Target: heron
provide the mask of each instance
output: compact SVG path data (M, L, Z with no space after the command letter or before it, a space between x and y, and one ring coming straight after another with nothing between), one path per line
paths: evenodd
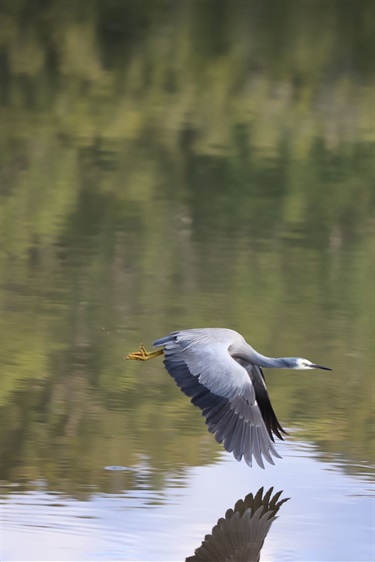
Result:
M303 370L318 369L333 370L303 358L295 357L272 358L259 353L236 331L223 328L203 328L175 331L166 336L154 341L153 346L162 348L148 353L142 343L138 351L127 354L126 359L131 360L146 361L164 354L164 366L182 391L190 398L192 403L201 409L210 433L214 434L216 441L223 444L225 450L233 454L237 462L243 459L251 467L253 456L260 467L264 468L263 459L274 466L273 457L281 458L275 447L275 437L283 439L282 434L287 434L278 421L270 401L262 368L298 369Z

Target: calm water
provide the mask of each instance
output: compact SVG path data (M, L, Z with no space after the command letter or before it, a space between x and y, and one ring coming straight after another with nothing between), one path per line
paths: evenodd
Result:
M1 149L2 192L1 445L2 560L94 560L181 561L192 555L220 518L241 498L271 488L289 500L282 505L261 549L262 561L350 562L374 560L374 274L374 133L371 2L277 2L85 2L66 4L52 0L44 4L3 2L3 28L0 56L3 67ZM237 462L213 441L199 412L177 388L158 358L147 363L125 362L124 355L178 328L226 326L240 331L256 349L269 356L301 356L333 368L333 372L265 372L275 412L290 436L276 447L284 459L263 470Z

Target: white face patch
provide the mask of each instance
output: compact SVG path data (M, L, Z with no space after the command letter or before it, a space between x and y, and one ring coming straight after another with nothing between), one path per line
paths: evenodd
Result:
M298 358L297 361L298 369L305 370L313 368L311 367L312 363L309 360L301 358Z

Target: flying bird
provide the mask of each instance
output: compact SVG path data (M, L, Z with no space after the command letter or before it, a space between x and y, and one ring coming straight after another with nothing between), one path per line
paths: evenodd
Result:
M253 349L238 332L228 329L216 328L178 330L155 341L153 346L163 348L152 352L147 352L142 344L137 352L129 353L125 359L145 361L164 354L164 365L179 387L191 400L193 404L201 409L210 433L213 433L217 442L222 443L226 451L231 452L239 462L243 457L248 465L252 467L252 456L260 467L264 468L263 457L269 464L274 464L273 457L281 458L274 446L274 436L283 439L282 434L287 434L280 424L271 405L262 368L317 369L331 370L330 368L315 364L306 359L297 357L275 358L266 357Z

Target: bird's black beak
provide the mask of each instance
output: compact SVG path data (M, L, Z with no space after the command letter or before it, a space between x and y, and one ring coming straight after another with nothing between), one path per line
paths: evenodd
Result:
M332 369L328 367L323 366L315 364L312 364L310 367L312 368L326 370L332 371Z

